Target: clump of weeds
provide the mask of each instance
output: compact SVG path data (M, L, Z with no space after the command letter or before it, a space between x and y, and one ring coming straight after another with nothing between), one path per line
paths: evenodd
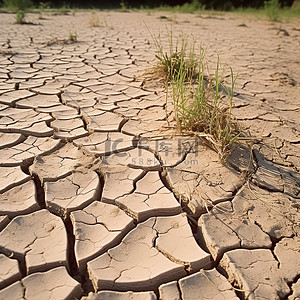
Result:
M30 0L3 0L3 4L4 8L8 10L16 13L15 18L16 23L19 24L24 24L28 23L25 20L25 12L33 7L33 2Z
M279 21L280 16L279 12L280 8L280 5L278 0L268 0L264 2L264 7L266 14L271 21Z
M180 40L177 40L175 45L174 45L172 32L169 33L168 39L169 47L169 51L165 51L159 38L155 38L154 40L157 51L156 57L159 61L157 71L168 81L172 81L179 73L184 68L186 72L185 76L193 77L195 74L197 62L196 61L196 56L194 52L194 45L189 46L188 40L185 36L181 35Z
M25 12L23 11L18 11L15 16L16 24L26 24L25 17Z
M65 45L72 44L77 42L77 32L75 31L71 31L70 30L68 39L62 39L54 38L46 42L46 46L61 45Z
M45 18L44 19L43 14L47 9L48 11L51 7L51 4L48 2L39 2L38 8L39 12L39 16L38 19L40 20L44 20Z
M3 0L3 3L4 7L10 11L18 12L19 11L24 11L29 9L33 7L33 2L30 0Z
M68 15L68 14L70 11L70 7L68 5L64 4L63 5L63 6L59 8L58 13L58 14L63 15Z
M123 0L120 2L121 11L124 12L128 12L128 8L127 3Z
M154 42L156 46L156 56L159 65L155 68L159 75L164 77L167 89L171 94L174 108L173 110L177 129L183 133L188 133L197 136L203 140L213 149L218 152L221 159L225 159L235 145L244 140L248 139L249 135L243 132L232 114L234 92L237 76L230 67L230 87L226 86L220 76L220 71L221 65L219 55L217 59L214 75L210 75L208 69L204 49L200 47L199 55L195 53L194 40L191 45L188 37L183 35L176 39L175 44L172 33L169 33L168 42L168 51L165 50L159 38L154 38Z
M70 31L69 34L69 41L72 43L77 42L77 32L75 31Z

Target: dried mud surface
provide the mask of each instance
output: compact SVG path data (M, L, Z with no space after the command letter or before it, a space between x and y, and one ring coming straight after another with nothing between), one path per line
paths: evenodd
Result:
M12 14L0 14L0 299L161 299L165 300L212 299L300 299L300 236L299 198L300 194L300 32L299 23L293 20L276 23L228 14L202 15L130 12L77 12L73 15L27 15L28 24L16 25ZM163 44L168 42L167 32L193 34L194 40L205 48L211 71L219 54L223 63L238 73L233 113L242 125L250 130L255 139L252 153L245 147L236 148L223 165L216 153L193 137L179 135L171 128L174 123L170 107L166 107L166 92L163 86L144 75L155 65L155 48L148 27L154 36L160 33ZM77 32L77 42L68 41L70 32ZM225 67L224 75L226 82L229 69Z

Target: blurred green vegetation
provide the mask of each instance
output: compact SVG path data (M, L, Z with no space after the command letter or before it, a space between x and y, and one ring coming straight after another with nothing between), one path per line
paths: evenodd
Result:
M7 9L11 11L24 11L29 9L33 7L34 5L32 1L30 0L3 0L3 6Z
M188 13L194 13L224 11L230 11L235 13L251 15L261 17L266 17L273 21L280 21L281 19L299 17L300 15L300 0L257 0L253 1L239 0L227 0L223 1L217 0L191 0L187 1L181 0L165 0L164 2L156 0L144 0L140 1L132 0L114 0L108 1L86 0L62 1L54 0L50 1L32 0L0 0L0 5L3 10L16 12L19 11L26 11L34 9L39 11L39 12L52 9L56 10L56 14L68 14L71 10L78 9L117 9L121 11L135 10L160 11L164 11Z

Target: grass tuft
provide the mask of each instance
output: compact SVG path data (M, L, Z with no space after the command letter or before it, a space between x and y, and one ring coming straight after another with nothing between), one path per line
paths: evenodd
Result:
M16 24L24 24L26 23L25 18L25 12L23 11L18 11L15 16Z
M47 42L46 41L46 46L61 45L67 45L72 44L77 42L77 32L75 31L71 31L70 30L68 39L60 39L56 38L52 39Z
M17 12L20 11L24 11L29 9L33 7L33 2L30 0L3 0L3 4L5 8L11 11Z
M180 69L185 69L187 77L193 77L195 74L197 61L194 52L194 43L190 47L189 41L187 36L181 35L174 45L174 40L172 31L169 32L168 39L169 48L167 52L162 45L162 42L159 35L156 39L156 37L152 36L157 50L156 57L158 59L159 63L157 67L157 71L164 77L166 81L171 81L182 70Z
M73 43L76 42L77 42L77 32L75 31L70 31L69 34L69 41Z
M268 0L264 2L264 7L267 17L272 21L279 21L280 17L279 11L280 9L280 5L278 0Z
M127 3L123 0L120 2L121 11L124 12L128 12L128 8Z
M177 129L184 133L189 133L197 136L202 139L212 148L219 153L221 159L225 159L234 144L242 140L246 135L242 132L232 114L234 90L237 77L230 67L230 87L226 86L221 78L220 73L221 63L218 55L214 75L210 76L207 70L207 65L204 48L200 47L199 55L195 55L194 46L194 41L190 45L188 37L181 35L174 45L173 33L169 33L169 50L165 51L159 38L153 38L157 49L156 57L159 61L157 70L158 69L164 77L168 89L171 89L172 100L174 105L174 113Z
M63 15L68 15L69 11L70 13L70 9L69 5L67 5L64 3L62 7L59 8L58 13L58 14Z

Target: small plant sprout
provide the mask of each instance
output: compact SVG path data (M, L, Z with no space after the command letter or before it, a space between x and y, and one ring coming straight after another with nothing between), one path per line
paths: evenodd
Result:
M77 42L77 32L75 31L70 31L69 34L69 40L72 42Z
M121 10L121 11L126 12L128 9L127 5L124 0L123 0L120 2Z
M44 11L51 8L50 3L46 2L39 2L39 6L38 7L39 11L39 15L38 19L42 20L44 19L43 14Z
M39 10L43 10L41 11L48 9L52 8L51 7L51 6L50 2L42 2L40 1L38 6Z
M59 14L62 15L68 15L68 14L70 10L68 5L64 4L63 5L60 9L59 7Z
M24 24L26 23L25 18L25 12L23 11L18 11L16 14L15 19L17 24Z

